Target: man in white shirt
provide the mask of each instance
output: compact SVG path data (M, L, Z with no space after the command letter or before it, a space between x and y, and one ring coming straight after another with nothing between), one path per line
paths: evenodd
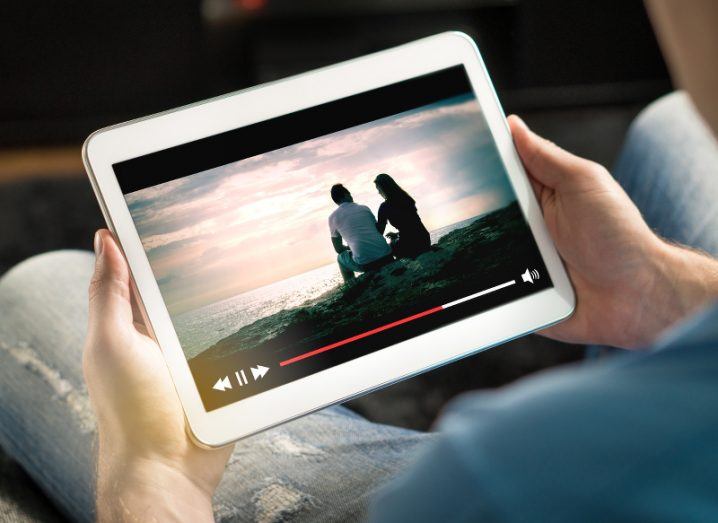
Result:
M342 184L337 184L331 187L331 197L338 207L329 217L328 221L332 243L338 255L337 259L344 282L351 281L355 277L354 273L376 270L393 261L390 247L383 236L379 233L374 215L368 207L354 202L350 192Z

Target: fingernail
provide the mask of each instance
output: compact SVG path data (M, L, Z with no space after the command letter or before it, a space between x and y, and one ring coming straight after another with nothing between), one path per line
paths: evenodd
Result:
M103 248L103 243L102 236L100 233L100 231L96 231L94 238L94 248L96 256L100 256L102 252Z

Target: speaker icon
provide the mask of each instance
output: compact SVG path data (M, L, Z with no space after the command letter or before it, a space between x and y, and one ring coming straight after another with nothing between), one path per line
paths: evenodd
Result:
M522 275L521 275L523 283L524 282L533 284L535 280L536 280L540 279L540 275L538 271L535 269L529 270L528 267Z

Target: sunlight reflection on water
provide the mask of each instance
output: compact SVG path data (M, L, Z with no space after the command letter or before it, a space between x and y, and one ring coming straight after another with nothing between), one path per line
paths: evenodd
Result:
M342 280L337 264L333 263L293 277L193 310L185 312L172 318L185 354L189 358L193 357L220 340L234 333L242 327L262 318L283 310L294 307L317 297L341 284ZM432 245L436 243L441 237L456 229L467 225L479 217L474 217L430 232Z

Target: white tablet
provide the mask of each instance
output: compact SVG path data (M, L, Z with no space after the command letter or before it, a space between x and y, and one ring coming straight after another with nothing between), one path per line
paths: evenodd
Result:
M164 354L194 438L200 445L218 446L329 405L346 400L562 320L574 310L574 295L512 142L505 118L473 40L460 33L445 33L337 65L97 131L84 143L84 161L105 217L126 255L147 320Z

